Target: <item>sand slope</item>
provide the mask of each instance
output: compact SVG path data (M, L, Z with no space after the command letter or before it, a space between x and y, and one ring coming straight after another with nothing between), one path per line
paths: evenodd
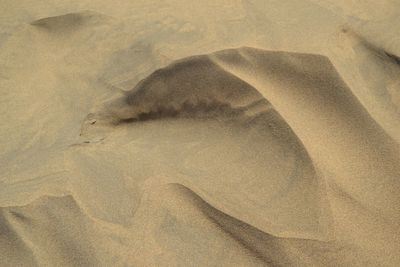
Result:
M392 32L384 29L396 19L396 11L387 18L366 3L357 10L351 3L326 1L216 1L187 5L177 2L122 1L118 8L111 1L96 1L37 3L0 3L4 7L0 38L0 115L2 122L0 130L0 266L398 266L400 262L400 195L400 129L399 58ZM396 4L388 1L381 5L391 11Z

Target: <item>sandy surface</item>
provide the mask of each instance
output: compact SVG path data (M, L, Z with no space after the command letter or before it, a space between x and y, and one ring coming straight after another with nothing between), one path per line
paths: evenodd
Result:
M399 37L400 7L398 1L314 0L111 1L105 0L56 1L0 0L0 266L400 266L400 42Z

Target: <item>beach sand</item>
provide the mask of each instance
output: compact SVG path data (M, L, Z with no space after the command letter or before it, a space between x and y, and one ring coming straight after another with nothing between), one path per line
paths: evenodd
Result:
M0 4L0 256L0 266L358 266L400 266L400 42L398 38L400 3L394 0L377 1L290 0L134 1L85 0L61 1L2 0Z

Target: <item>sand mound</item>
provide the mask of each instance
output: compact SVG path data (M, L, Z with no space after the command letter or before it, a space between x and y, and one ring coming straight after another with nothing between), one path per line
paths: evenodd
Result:
M78 12L65 14L57 16L43 18L30 22L31 25L45 30L51 32L62 35L71 32L75 31L82 27L93 25L97 25L109 19L108 17L99 13L91 11L84 11Z
M157 139L162 150L171 152L164 155L163 163L157 167L163 175L147 181L146 184L179 183L199 194L212 207L250 225L257 231L263 232L270 236L310 239L328 242L328 250L336 251L341 244L332 233L343 231L345 241L349 236L356 241L359 237L346 230L346 219L336 220L338 213L346 213L348 208L341 201L355 205L368 217L379 212L384 218L388 233L396 232L395 220L399 215L395 208L399 200L395 188L400 188L397 179L400 170L393 164L398 161L398 146L388 134L378 125L344 82L326 57L316 55L266 51L250 48L241 48L222 51L208 55L186 58L155 72L121 97L105 104L99 111L91 114L82 131L84 136L98 132L105 125L110 128L104 138L138 138L142 133L159 132L148 139ZM200 136L207 136L206 140L219 140L215 155L231 150L220 161L213 157L211 161L200 158L193 149L184 154L180 145L178 149L162 143L179 139L183 144L195 141ZM355 263L351 255L362 255L359 246L371 252L375 246L359 240L359 245L345 247L347 252L337 257ZM268 249L254 241L249 241L256 254ZM331 262L340 261L320 251L319 258ZM305 241L300 246L305 250L321 246ZM235 146L240 149L240 159L231 160ZM176 166L172 169L163 167L181 161L184 157L183 167ZM273 261L273 256L262 255L263 262ZM155 160L158 156L147 150L142 150ZM222 165L228 166L223 173L216 170ZM263 174L251 174L250 170L259 169ZM238 175L238 168L246 170L247 174ZM288 157L293 157L293 163L282 165L284 161L288 163ZM277 192L266 191L267 184ZM208 147L208 144L200 142L199 147ZM214 155L211 148L206 155ZM202 166L202 173L195 173ZM226 134L234 136L227 140Z

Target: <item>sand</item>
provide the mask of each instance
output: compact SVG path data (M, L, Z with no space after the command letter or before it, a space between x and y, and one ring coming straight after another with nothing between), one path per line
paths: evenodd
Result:
M194 1L111 1L107 0L55 1L2 0L0 4L0 138L0 266L400 266L400 55L398 29L400 7L397 1L270 0Z

